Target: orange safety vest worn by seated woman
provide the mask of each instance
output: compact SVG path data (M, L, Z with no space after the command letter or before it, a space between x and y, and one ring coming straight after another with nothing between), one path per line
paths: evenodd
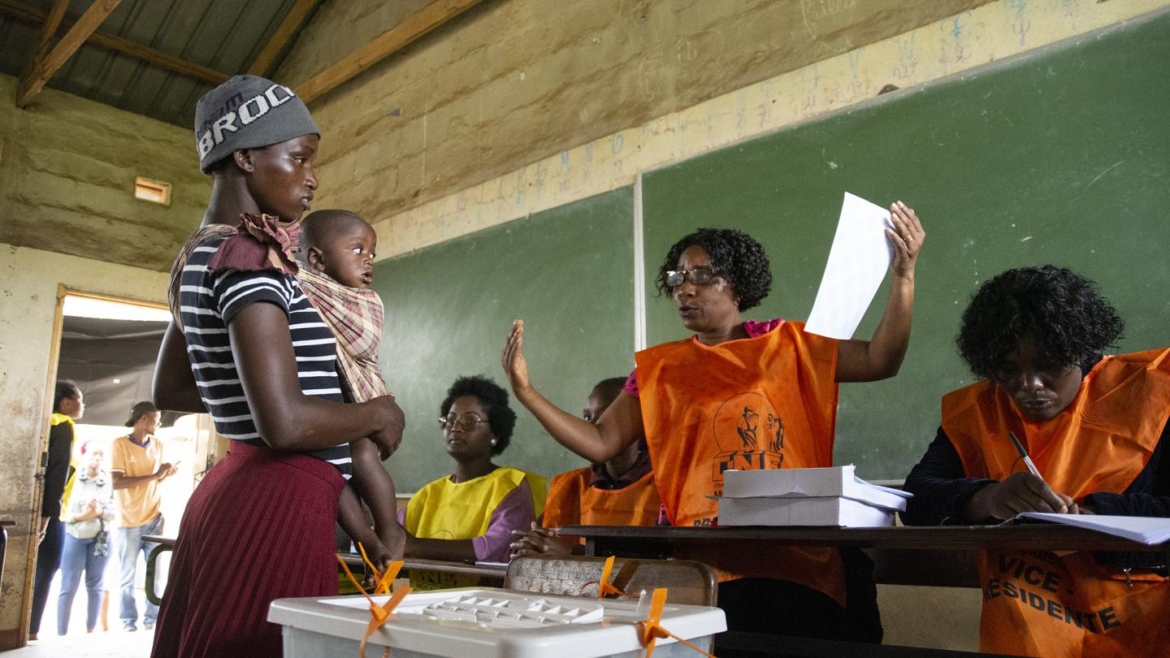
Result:
M1079 392L1066 410L1047 422L1032 422L1018 413L1008 394L986 380L943 396L942 428L958 452L967 477L1002 480L1024 468L1007 432L1012 431L1021 439L1040 473L1052 489L1080 501L1093 492L1123 493L1148 463L1170 414L1170 350L1165 349L1103 358L1083 379ZM983 551L980 556L980 571L984 598L980 650L988 652L1036 656L1104 656L1163 655L1170 643L1170 581L1151 572L1129 573L1101 565L1090 553L1080 552L1059 557L1051 552Z
M637 381L645 430L659 494L671 524L686 526L715 524L724 470L831 467L838 391L835 375L838 341L803 332L803 322L784 322L764 335L707 346L692 338L660 345L637 353ZM765 542L744 542L734 545L696 547L674 556L702 561L716 569L721 582L746 577L783 579L821 591L845 608L844 574L839 552L835 549L779 547Z
M546 528L565 525L656 526L661 502L653 480L653 473L649 471L633 483L619 489L605 489L589 486L595 472L590 466L554 476L549 487L543 523Z

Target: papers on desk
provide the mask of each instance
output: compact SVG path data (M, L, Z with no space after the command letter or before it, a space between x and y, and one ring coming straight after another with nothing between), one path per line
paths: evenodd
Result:
M892 227L889 210L849 193L845 193L838 225L822 281L805 327L807 332L843 340L851 338L873 299L892 261L894 250L885 233L885 228Z
M857 477L854 465L825 468L731 471L724 472L724 491L719 503L718 524L725 526L762 525L782 526L787 525L857 527L891 526L895 524L895 512L905 509L906 501L913 496L906 492L871 484Z
M1131 516L1066 514L1026 512L1018 515L1016 519L1029 519L1064 524L1101 532L1149 545L1157 545L1170 541L1170 518L1158 517L1137 517Z

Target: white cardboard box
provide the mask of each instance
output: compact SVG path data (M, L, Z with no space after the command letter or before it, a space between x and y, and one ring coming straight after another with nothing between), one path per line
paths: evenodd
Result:
M904 512L908 498L913 497L909 493L869 483L856 477L854 464L844 466L821 468L750 470L741 471L731 470L723 472L724 482L722 498L788 498L811 497L841 497Z
M413 658L421 656L504 658L587 658L643 655L635 624L647 616L649 592L641 606L637 601L548 596L490 588L472 588L413 593L405 598L390 621L372 635L367 647L367 655L381 655L381 647L390 646L393 658ZM272 602L267 620L283 625L284 658L320 658L356 655L370 618L368 600L360 596L284 599ZM727 629L723 610L712 607L666 604L661 623L664 628L709 651L713 635ZM669 638L656 643L655 656L699 656L694 651ZM385 596L374 599L384 604Z
M839 497L809 497L729 498L725 497L720 500L718 522L720 526L826 526L849 527L878 527L895 525L893 510Z

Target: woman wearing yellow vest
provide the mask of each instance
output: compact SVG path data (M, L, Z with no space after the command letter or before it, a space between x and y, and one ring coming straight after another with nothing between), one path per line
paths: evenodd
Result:
M608 461L556 475L551 481L542 522L544 527L533 526L527 533L516 532L517 537L511 546L511 557L532 554L565 555L583 552L583 542L555 536L559 525L601 525L652 526L658 524L661 502L654 483L649 455L643 441L632 444ZM626 377L616 377L600 381L589 394L583 416L586 421L596 424L604 412L623 390Z
M524 324L515 322L501 358L515 395L559 443L592 462L602 462L644 436L648 443L657 487L669 522L674 525L714 524L724 469L816 467L831 466L838 382L871 381L890 377L897 373L908 344L913 306L915 265L925 234L914 212L899 202L891 206L893 229L886 231L894 251L891 291L884 316L870 341L830 339L806 333L801 322L745 322L740 313L757 305L770 291L772 275L763 247L748 235L729 229L704 229L683 238L671 248L657 274L658 288L673 299L684 327L696 334L690 339L660 345L636 354L636 372L596 426L556 408L531 385L522 350ZM798 636L880 641L881 633L871 575L848 593L841 553L827 549L787 548L753 542L675 554L711 564L720 576L719 603L727 613L729 630Z
M1170 462L1161 454L1170 410L1170 349L1101 357L1122 333L1123 323L1092 282L1062 268L1045 266L1008 270L982 285L964 312L957 341L962 357L981 381L943 396L940 432L904 485L915 494L903 519L910 524L974 523L997 522L1025 511L1170 517ZM1161 656L1170 644L1170 589L1161 554L1116 554L1100 559L1082 551L1062 556L1044 552L984 551L979 558L984 601L981 623L981 651L1034 656ZM1029 473L1008 433L1018 436L1042 477Z
M509 408L507 392L487 377L458 377L440 406L444 447L455 463L455 472L426 485L413 496L401 514L407 534L405 553L411 557L441 560L507 562L512 530L526 530L543 510L546 488L545 477L514 468L498 466L491 461L509 446L516 418L515 412ZM432 572L416 571L411 574L412 585L419 590L474 585L476 580Z

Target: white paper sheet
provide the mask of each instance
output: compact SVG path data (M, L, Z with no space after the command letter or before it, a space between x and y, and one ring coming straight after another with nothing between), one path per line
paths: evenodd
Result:
M1170 518L1158 517L1142 517L1087 514L1089 515L1025 512L1019 514L1017 518L1031 519L1076 526L1121 537L1149 545L1157 545L1170 541Z
M821 284L805 328L808 332L838 339L850 339L862 319L892 262L894 250L885 234L885 228L892 227L889 210L846 192L834 240Z

